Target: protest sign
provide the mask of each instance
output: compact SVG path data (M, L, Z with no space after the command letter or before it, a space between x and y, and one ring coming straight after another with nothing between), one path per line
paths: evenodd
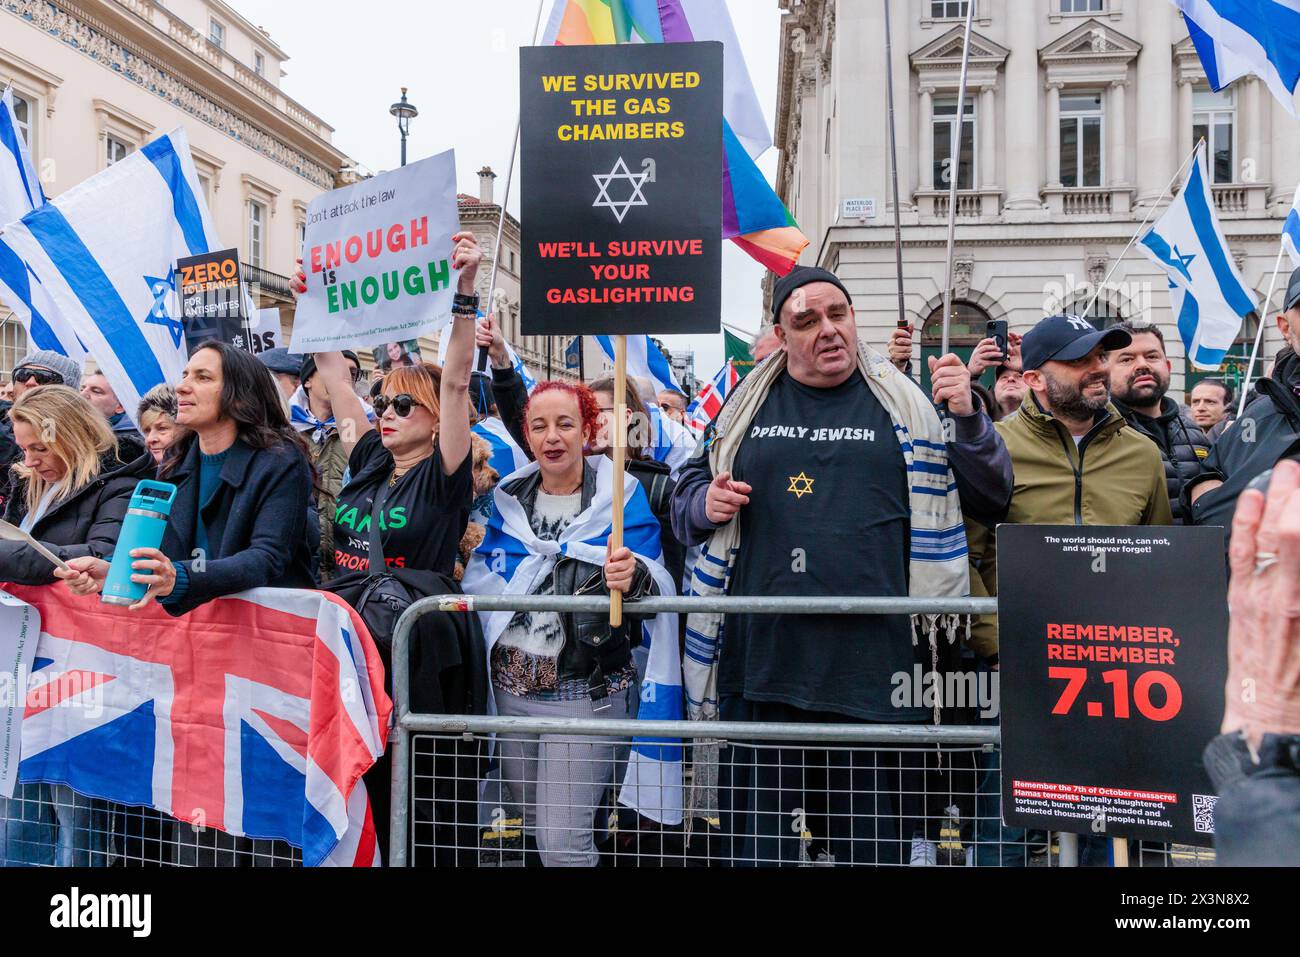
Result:
M453 150L318 197L309 206L303 249L307 291L299 298L290 347L292 353L312 353L373 346L430 335L449 322L457 275L451 264L452 236L459 231Z
M1201 762L1202 749L1218 734L1224 709L1228 625L1223 531L1219 528L1028 526L1003 525L997 530L1001 691L1003 815L1007 825L1207 846L1212 845L1215 793Z
M524 335L718 333L721 303L722 45L718 43L669 44L524 48L521 52L522 330Z
M282 334L279 308L256 310L249 324L248 351L256 355L279 348Z
M176 265L176 282L181 302L187 351L191 353L203 343L213 340L242 345L247 333L241 293L241 272L237 249L228 249L179 259Z

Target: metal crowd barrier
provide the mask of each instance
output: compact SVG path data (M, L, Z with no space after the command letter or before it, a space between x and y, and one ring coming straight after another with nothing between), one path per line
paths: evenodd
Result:
M392 683L396 720L390 740L392 771L388 866L527 866L599 863L604 866L711 866L879 864L973 866L1071 866L1096 862L1110 852L1105 838L1005 829L1000 822L999 730L997 725L831 724L663 721L415 714L409 709L409 646L414 625L424 614L490 611L607 611L608 601L599 597L449 595L422 600L403 613L393 638ZM997 599L666 597L636 602L637 611L867 615L945 613L996 614ZM684 750L686 809L682 825L661 825L616 803L631 738L680 739ZM1131 841L1131 866L1197 866L1213 862L1212 851ZM542 763L558 759L566 767L564 791L537 796L529 786ZM749 813L740 818L726 814L719 797L745 801ZM751 821L752 833L732 833L731 821Z

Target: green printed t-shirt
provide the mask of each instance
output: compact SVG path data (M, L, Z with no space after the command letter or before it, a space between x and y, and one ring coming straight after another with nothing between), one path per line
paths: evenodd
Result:
M379 523L385 560L389 567L433 571L452 576L457 556L457 548L467 526L473 495L471 455L452 476L444 473L439 449L402 476L389 492ZM394 469L393 460L377 431L370 431L356 444L349 461L350 482L339 492L334 523L335 559L339 572L369 572L369 552L374 497L388 482Z

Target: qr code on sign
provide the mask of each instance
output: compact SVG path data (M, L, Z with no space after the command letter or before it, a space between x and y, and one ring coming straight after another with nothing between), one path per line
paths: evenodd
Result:
M1194 828L1197 833L1215 834L1214 819L1214 809L1219 797L1212 795L1193 794L1193 806Z

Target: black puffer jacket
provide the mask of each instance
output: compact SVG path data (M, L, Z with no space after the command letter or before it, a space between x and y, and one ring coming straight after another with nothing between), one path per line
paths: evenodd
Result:
M33 536L64 560L90 556L107 559L114 551L121 526L134 490L140 480L154 478L156 467L152 456L146 454L125 465L119 461L113 451L102 456L99 476L76 494L51 506L30 531ZM40 585L56 582L52 565L27 544L0 540L0 580L21 584ZM27 514L26 482L13 473L7 490L3 519L18 526Z
M1174 522L1179 525L1189 524L1181 499L1184 485L1203 474L1212 443L1187 412L1171 399L1166 397L1162 400L1161 415L1154 419L1138 412L1117 399L1113 399L1114 404L1129 425L1152 440L1159 448L1164 465Z
M1224 527L1230 535L1238 497L1255 478L1268 471L1284 458L1299 459L1300 454L1300 361L1288 348L1278 354L1273 377L1258 380L1256 387L1257 397L1248 404L1242 417L1216 442L1206 464L1205 478L1223 480L1223 485L1203 494L1190 509L1191 524ZM1185 499L1189 497L1195 483L1189 483L1185 490Z

